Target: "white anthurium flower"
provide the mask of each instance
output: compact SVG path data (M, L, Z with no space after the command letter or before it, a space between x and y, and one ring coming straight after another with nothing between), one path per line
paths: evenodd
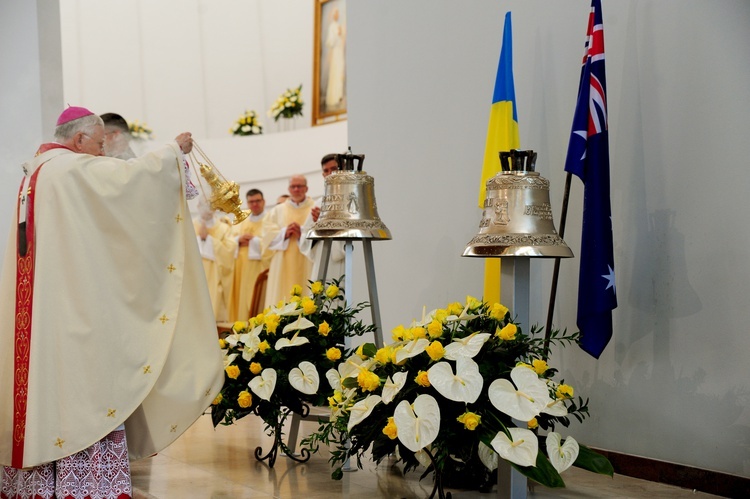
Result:
M579 445L575 439L569 436L561 446L561 435L555 432L551 432L547 435L546 442L546 447L550 462L557 471L561 473L569 468L574 463L578 456L579 452Z
M276 350L280 350L284 348L294 346L298 346L309 343L309 338L299 336L299 330L293 337L289 339L285 338L281 338L275 343L274 347Z
M290 331L299 331L315 326L312 322L306 318L300 315L297 320L296 320L284 327L282 334L286 334Z
M398 372L393 375L393 378L388 376L382 390L382 402L387 405L392 402L397 393L402 389L406 382L408 376L406 372Z
M362 370L370 371L377 362L374 358L365 360L364 360L356 354L346 360L348 361L339 364L338 369L342 379L353 377L357 377Z
M232 364L231 363L238 357L238 353L233 353L231 354L225 355L223 360L224 368Z
M303 361L297 367L290 370L288 374L288 379L291 386L302 393L310 395L317 393L320 379L316 367L310 361Z
M431 323L435 318L436 312L437 314L437 309L434 309L428 313L425 314L423 310L423 316L421 321L415 323L416 326L421 327L425 327Z
M535 466L538 452L538 441L536 435L530 430L522 428L509 428L512 439L509 439L507 435L502 431L498 432L491 442L493 449L497 452L499 456L520 466Z
M247 344L253 337L258 338L263 329L264 325L260 324L251 330L246 333L239 335L239 341L243 343L243 344Z
M353 427L361 422L369 416L376 405L381 402L381 397L377 395L369 395L368 397L356 403L351 407L349 409L350 414L347 427L348 431L351 431Z
M483 378L479 371L479 368L476 362L469 358L459 357L456 361L456 373L454 374L450 363L443 361L439 362L434 365L427 371L430 384L442 395L448 399L458 402L472 403L476 401L481 393L483 385Z
M339 373L336 369L330 368L326 373L326 379L328 380L329 384L334 391L338 390L339 391L343 391L343 387L341 382L342 378Z
M293 301L286 304L280 308L273 308L271 313L281 316L288 316L301 315L303 312L302 308L299 308L299 302Z
M533 370L522 366L518 366L512 369L510 376L515 385L506 379L498 379L492 382L488 390L488 396L494 407L513 418L523 421L528 421L537 416L552 401L549 395L546 384Z
M252 392L259 396L259 397L269 402L276 385L277 375L275 369L267 368L261 372L259 376L254 377L248 384Z
M480 440L478 447L478 456L480 460L490 471L494 471L498 467L499 461L499 457L497 453L491 448L482 442Z
M236 347L238 342L240 341L240 334L236 333L233 333L226 336L225 341L230 345L233 347Z
M411 451L416 452L431 444L437 438L440 427L440 408L435 398L430 395L422 394L417 397L412 405L405 400L401 401L396 407L393 417L395 425L398 429L398 440Z
M456 360L460 357L472 358L477 355L487 340L491 337L491 333L481 333L475 332L464 338L457 339L445 347L445 352L444 357L449 360Z
M426 347L430 345L430 341L424 338L420 338L411 341L404 345L401 349L397 350L395 355L396 363L399 363L406 359L414 357L420 354L425 351Z
M244 360L249 362L254 356L258 352L261 342L258 336L244 335L249 337L242 340L245 346L242 350L242 356Z
M565 405L563 400L552 400L548 402L545 408L541 410L541 412L552 415L552 416L561 417L568 415L568 410Z

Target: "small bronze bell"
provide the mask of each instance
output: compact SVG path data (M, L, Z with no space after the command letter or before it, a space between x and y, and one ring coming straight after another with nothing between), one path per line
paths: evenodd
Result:
M350 147L346 153L336 155L338 170L325 177L325 190L321 205L320 216L306 236L311 239L362 240L360 239L387 240L391 239L391 233L378 216L374 190L374 179L361 169L365 156L352 154Z
M572 252L555 230L549 196L549 181L534 171L537 154L532 151L511 150L510 152L499 152L502 170L487 181L483 215L480 224L479 232L466 246L462 256L485 257L554 257L567 258L573 256Z

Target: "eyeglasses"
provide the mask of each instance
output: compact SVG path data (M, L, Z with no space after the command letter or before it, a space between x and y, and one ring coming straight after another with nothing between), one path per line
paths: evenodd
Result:
M300 189L305 188L308 186L306 185L301 185L293 184L288 186L290 187L288 188L293 189Z
M100 139L102 140L97 141L90 135L86 133L83 133L81 134L89 138L97 144L101 151L104 147L104 138Z

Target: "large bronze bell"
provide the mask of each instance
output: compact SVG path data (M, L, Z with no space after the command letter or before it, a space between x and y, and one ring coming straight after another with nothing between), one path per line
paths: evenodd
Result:
M336 155L338 169L325 178L325 190L321 205L320 216L306 236L311 239L363 240L361 239L384 240L391 240L391 233L378 216L374 190L374 179L361 169L365 156L352 154L350 147L347 153Z
M549 181L534 171L537 154L532 151L511 150L510 152L499 152L502 170L487 181L483 215L479 227L479 232L466 246L462 256L485 257L554 257L567 258L573 256L572 252L555 230L549 196Z

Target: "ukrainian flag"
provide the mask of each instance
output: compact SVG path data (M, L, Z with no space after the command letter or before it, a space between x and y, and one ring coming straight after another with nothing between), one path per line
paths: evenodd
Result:
M485 187L486 181L500 171L499 152L520 148L520 143L512 64L512 40L511 13L507 12L505 18L502 46L496 78L488 127L478 201L479 207L483 208L486 192ZM484 300L490 303L500 302L500 258L495 258L485 259Z

